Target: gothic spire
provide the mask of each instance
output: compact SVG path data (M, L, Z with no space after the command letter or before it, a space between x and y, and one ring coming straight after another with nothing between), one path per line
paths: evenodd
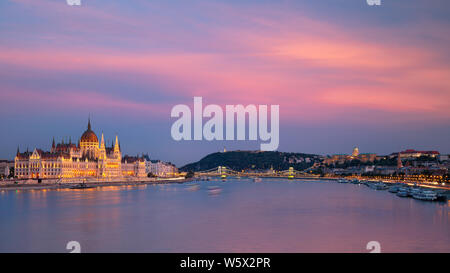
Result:
M91 130L90 115L88 118L88 130Z
M118 136L116 135L114 148L114 152L116 152L120 151L118 139Z
M104 150L105 148L104 135L102 131L101 141L100 145L100 149Z

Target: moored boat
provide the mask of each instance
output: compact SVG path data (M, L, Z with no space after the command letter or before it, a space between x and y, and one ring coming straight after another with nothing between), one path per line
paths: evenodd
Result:
M348 183L350 182L346 179L338 179L337 182L340 183Z
M376 186L376 190L384 190L388 189L388 186L386 184L382 183L378 183Z
M414 194L413 193L413 198L416 199L426 201L433 201L437 199L437 193L431 190L422 190L420 191L419 191Z
M418 195L421 191L422 190L418 187L413 187L415 188L410 188L409 193L409 195L413 197L414 195Z
M379 183L369 183L368 185L371 189L378 190L385 190L389 187L387 185L381 182L377 182Z
M79 183L81 184L75 185L70 187L70 189L85 189L94 188L93 186L89 186L84 183Z
M361 184L360 180L356 179L354 179L350 182L353 184Z
M399 188L399 189L396 194L397 196L402 197L408 197L409 195L409 190L406 188Z
M392 193L397 193L399 191L400 187L398 186L393 186L389 187L388 191Z

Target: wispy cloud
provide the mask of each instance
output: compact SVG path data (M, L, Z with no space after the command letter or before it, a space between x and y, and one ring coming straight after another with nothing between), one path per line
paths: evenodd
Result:
M39 40L39 33L24 32L19 37L31 39L31 44L13 47L5 45L0 48L0 67L5 68L47 71L55 76L70 74L82 79L88 74L113 75L117 79L134 74L133 81L148 87L148 92L159 98L180 96L184 98L200 95L212 103L273 103L282 105L284 119L315 122L333 117L337 119L352 115L356 108L396 114L410 119L411 115L425 115L431 119L450 119L450 104L449 63L440 43L424 43L420 34L424 33L449 45L448 38L438 36L444 31L441 24L423 19L431 27L424 29L410 30L401 25L392 27L374 26L369 30L373 37L366 36L367 24L350 28L315 18L302 10L290 10L281 4L278 10L275 4L258 6L196 1L186 7L191 16L168 19L166 15L177 14L168 4L159 5L143 1L137 4L142 10L122 7L118 4L108 3L101 9L91 3L75 10L57 1L44 1L38 4L28 0L16 0L16 9L28 9L36 18L49 20L45 23L64 27L45 28L36 24L44 37L50 37L52 43L33 46L33 41ZM114 83L114 79L94 92L104 100L109 96L108 89ZM146 91L128 90L129 98L124 100L123 105L130 105L136 95ZM147 108L139 104L129 107L129 111L140 111ZM45 96L45 92L37 85L31 92ZM20 72L17 76L17 91L22 89ZM156 80L161 90L152 90ZM90 90L78 90L85 93Z

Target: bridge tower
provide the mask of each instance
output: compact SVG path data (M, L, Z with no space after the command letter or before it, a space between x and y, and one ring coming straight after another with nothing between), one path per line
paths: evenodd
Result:
M226 179L227 175L226 168L225 166L219 166L218 169L218 171L222 179Z
M293 167L289 167L288 176L289 179L293 179L294 177L294 171Z

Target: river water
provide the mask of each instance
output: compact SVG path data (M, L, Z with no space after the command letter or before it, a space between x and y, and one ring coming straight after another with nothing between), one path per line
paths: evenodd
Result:
M82 252L368 252L365 247L369 241L379 241L382 252L450 252L450 202L426 202L397 196L386 191L376 191L362 185L340 184L334 182L273 179L265 179L257 184L249 179L229 179L225 182L212 181L182 184L101 187L81 190L40 190L0 191L0 252L69 252L65 245L70 241L80 242Z

